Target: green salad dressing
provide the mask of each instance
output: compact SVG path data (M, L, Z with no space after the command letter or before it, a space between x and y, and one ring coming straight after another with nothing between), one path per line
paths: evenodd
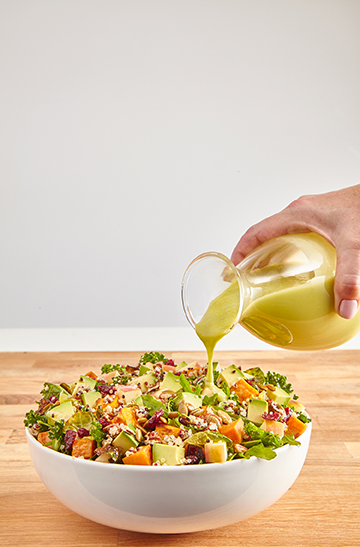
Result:
M334 277L328 278L321 276L312 279L303 284L270 293L255 300L244 310L240 322L250 333L270 344L294 350L321 350L345 343L349 340L360 330L360 312L351 320L341 318L334 310Z
M319 350L326 349L340 345L351 339L360 330L360 312L351 320L341 318L334 310L334 277L319 276L306 281L302 284L278 290L255 299L243 310L239 323L251 333L266 342L276 346L293 350ZM222 293L211 302L204 315L195 327L196 332L206 348L208 359L208 369L206 386L216 392L213 380L213 369L212 365L214 350L218 341L229 333L237 318L239 309L240 293L239 283L235 281Z
M205 346L208 358L208 367L207 372L206 387L214 392L218 392L219 388L214 384L213 375L213 356L215 347L219 340L229 333L231 329L237 321L238 317L240 302L240 287L238 281L234 281L229 287L213 300L210 303L206 311L201 319L195 326L196 333Z

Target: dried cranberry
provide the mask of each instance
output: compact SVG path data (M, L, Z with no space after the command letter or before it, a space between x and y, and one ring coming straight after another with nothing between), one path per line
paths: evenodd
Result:
M188 444L186 447L185 452L185 456L187 460L191 460L190 464L197 464L201 462L199 461L204 461L204 452L202 447L194 445Z
M114 387L113 385L102 384L98 386L98 390L99 389L102 396L106 396L107 395L112 391L113 391Z
M52 395L49 399L50 402L54 404L58 402L59 402L58 396L57 398L55 395Z
M170 359L166 361L165 364L171 366L175 366L174 360L172 359Z
M264 413L262 416L263 419L272 420L279 420L277 419L281 416L280 415L278 412L273 412L269 413Z
M159 409L157 412L156 410L152 417L149 418L145 425L147 429L155 429L156 426L160 419L163 415L164 414L164 410L163 409Z
M66 430L65 434L64 439L65 448L67 452L71 452L74 440L75 440L76 436L76 432L73 430Z
M180 416L179 419L179 421L182 425L186 426L190 425L190 419L186 416Z
M82 437L88 436L90 435L89 431L85 428L79 428L77 431L78 437L80 438L84 438Z
M101 418L98 420L102 427L103 428L107 427L109 424L109 423L105 418Z
M286 407L285 410L284 408L286 416L284 418L284 422L286 423L288 421L292 414L292 409L291 411L290 407Z

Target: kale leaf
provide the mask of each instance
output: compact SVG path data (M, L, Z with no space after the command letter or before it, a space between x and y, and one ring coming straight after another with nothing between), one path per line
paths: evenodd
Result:
M40 393L42 394L45 399L52 397L50 396L56 396L58 399L60 394L64 390L60 385L54 384L45 381L43 391L42 389Z
M45 431L49 429L49 426L48 421L46 416L38 413L33 410L28 411L25 416L24 423L25 427L30 427L36 424L39 426L39 432Z
M61 451L61 445L63 445L64 441L65 432L64 427L64 420L62 419L58 421L57 421L52 425L50 425L49 436L49 437L52 441L52 448L57 451Z
M268 383L278 387L282 389L289 394L293 393L292 384L287 381L287 377L279 373L268 371L265 377L265 383Z
M103 441L107 434L103 431L101 423L97 421L93 421L91 426L90 433L92 437L97 444L97 446L101 446L102 441Z
M166 363L168 360L165 356L165 355L158 352L149 352L144 354L143 354L139 361L142 365L143 364L149 363L156 364L160 362Z

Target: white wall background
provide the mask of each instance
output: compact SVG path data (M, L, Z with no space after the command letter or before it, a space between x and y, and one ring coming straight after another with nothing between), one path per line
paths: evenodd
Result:
M360 1L353 0L0 0L0 327L154 327L187 325L180 304L180 284L183 271L194 256L210 249L228 254L249 225L275 212L303 193L317 193L360 183Z

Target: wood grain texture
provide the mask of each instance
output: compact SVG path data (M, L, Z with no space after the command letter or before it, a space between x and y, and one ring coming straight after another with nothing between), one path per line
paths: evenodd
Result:
M140 534L113 529L89 521L71 512L53 497L42 484L33 468L26 443L23 425L24 413L35 407L39 392L45 381L55 382L76 380L78 376L91 370L98 372L104 363L132 363L139 359L141 353L0 353L0 545L15 547L64 547L163 547L228 547L232 546L255 547L353 547L360 545L360 351L333 351L310 353L296 353L283 351L217 352L214 358L224 365L236 363L245 368L259 365L265 370L274 370L287 375L313 419L313 433L307 460L297 482L276 504L259 515L236 525L192 534L158 535ZM184 359L205 362L204 353L167 352L167 356L178 362Z

